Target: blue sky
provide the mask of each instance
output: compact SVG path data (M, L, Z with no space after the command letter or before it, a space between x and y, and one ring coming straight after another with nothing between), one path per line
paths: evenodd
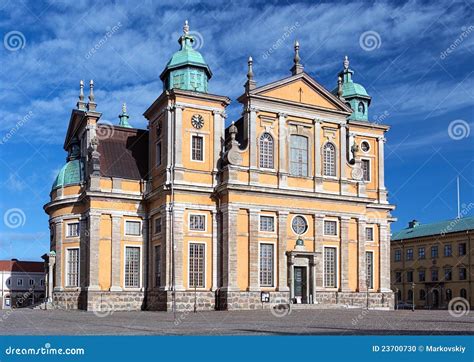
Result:
M417 2L338 2L178 1L23 1L0 0L0 26L3 42L0 52L0 177L0 258L38 259L49 247L48 221L42 207L47 202L54 177L65 162L66 153L62 149L70 113L77 100L79 79L94 79L98 110L103 113L102 120L117 122L122 102L127 102L131 124L142 129L147 125L142 113L162 91L159 75L172 54L179 46L177 42L185 19L189 19L192 34L198 39L198 47L213 71L209 92L230 96L233 101L228 110L228 121L237 119L241 111L236 99L243 91L248 55L253 56L255 78L260 85L288 76L292 64L294 39L299 39L301 58L307 72L328 89L334 89L344 54L349 56L356 81L364 85L373 99L369 112L369 119L392 125L386 143L386 182L391 203L398 205L393 215L400 220L392 226L392 230L401 230L413 217L424 223L456 217L456 176L460 178L462 204L465 216L474 214L474 143L474 81L473 72L474 40L473 3L466 1Z

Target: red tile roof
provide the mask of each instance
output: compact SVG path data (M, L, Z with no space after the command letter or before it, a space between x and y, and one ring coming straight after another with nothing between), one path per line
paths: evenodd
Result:
M30 273L37 272L44 272L44 263L42 262L25 261L7 260L0 260L0 271L24 272Z

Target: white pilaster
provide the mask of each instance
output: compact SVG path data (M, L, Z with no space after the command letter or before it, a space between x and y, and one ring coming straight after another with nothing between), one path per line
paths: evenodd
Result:
M382 203L387 203L387 195L384 180L384 144L386 140L384 137L379 137L378 139L377 137L378 147L378 180L379 198L379 202Z
M320 135L321 129L321 119L313 119L314 129L314 159L315 165L314 188L315 193L322 190L322 184L321 149L321 139Z
M183 136L182 129L182 125L183 121L182 116L183 107L175 104L174 117L174 129L175 127L174 133L175 167L182 167L182 140Z

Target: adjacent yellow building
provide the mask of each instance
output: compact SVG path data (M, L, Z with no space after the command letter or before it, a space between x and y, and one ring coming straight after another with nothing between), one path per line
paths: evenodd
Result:
M228 97L208 93L208 82L213 74L201 55L194 47L187 22L179 42L182 48L174 54L161 74L164 90L143 114L148 121L148 130L132 129L124 106L118 126L99 122L101 115L96 109L93 83L86 103L82 85L77 107L72 112L64 147L68 154L68 161L59 174L51 192L51 201L44 207L50 218L51 238L51 300L62 307L98 310L108 307L115 309L186 310L196 305L198 309L252 309L283 302L317 304L365 305L368 293L371 306L393 308L393 293L390 289L390 226L392 205L388 204L384 178L384 134L390 127L368 121L368 109L371 99L364 88L352 80L353 72L346 57L335 89L330 92L303 71L297 42L290 76L266 85L257 86L250 57L244 92L237 100L243 105L242 117L225 128L226 108L231 101Z

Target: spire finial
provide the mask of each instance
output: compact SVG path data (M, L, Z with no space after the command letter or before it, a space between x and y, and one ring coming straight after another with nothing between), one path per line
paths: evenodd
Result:
M248 61L248 65L247 80L244 86L246 91L247 92L249 92L251 90L256 88L256 83L254 79L253 68L253 60L251 56L249 56Z
M253 78L253 60L251 56L249 56L248 61L248 71L247 76L248 80L252 80Z
M189 25L188 20L185 20L185 22L183 28L183 33L186 35L188 35L189 31Z
M126 114L127 112L127 107L125 101L122 106L122 114Z
M342 100L343 98L342 80L342 78L340 75L338 78L338 88L337 95L338 93L338 98Z
M77 103L77 109L84 110L86 105L84 101L84 81L82 80L80 80L80 88L79 99Z
M94 93L94 82L91 78L90 83L90 92L89 97L88 97L90 102L94 102L95 98Z
M303 68L304 69L302 64L300 64L300 58L299 51L300 45L298 40L296 40L294 44L294 53L295 51L294 58L294 64L292 68L291 67L292 75L294 75L299 74L303 72Z
M343 63L344 69L347 69L345 70L349 69L349 60L347 55L345 55Z
M122 113L118 116L120 121L119 122L119 126L128 128L132 128L132 127L128 121L129 117L128 113L127 112L127 107L125 101L122 105Z

